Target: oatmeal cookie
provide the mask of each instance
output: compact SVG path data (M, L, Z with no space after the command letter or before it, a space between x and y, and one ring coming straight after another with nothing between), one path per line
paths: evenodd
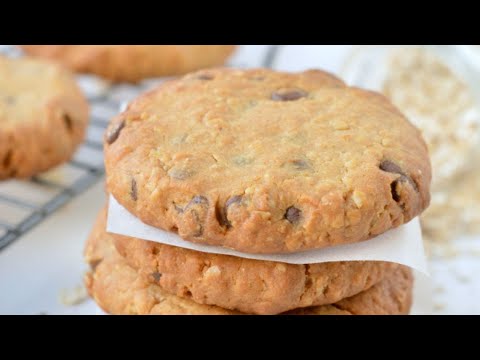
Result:
M90 294L101 308L105 311L112 314L159 315L237 315L243 313L211 305L200 304L190 299L179 297L166 292L159 286L138 275L115 250L113 245L104 242L97 244L96 249L98 257L94 267L85 277L85 284ZM381 315L408 314L411 306L413 281L411 270L400 265L396 270L382 281L369 289L352 297L341 300L333 304L292 310L286 314L292 315L325 315L329 314L342 315Z
M313 70L300 73L285 73L264 69L245 70L229 69L210 69L190 74L180 79L168 82L134 100L125 111L111 121L105 137L105 158L108 190L129 211L147 224L169 231L177 232L184 239L198 243L222 246L249 253L283 253L314 249L366 240L407 222L428 207L431 172L426 144L417 130L383 95L347 86L340 80L325 72Z
M0 179L13 178L26 178L47 170L70 159L77 147L83 140L88 121L88 105L85 99L70 72L56 65L28 58L12 59L0 56Z
M247 313L266 314L277 314L295 308L334 303L344 298L350 297L371 287L393 272L399 265L390 263L369 261L336 262L307 265L297 265L266 261L254 260L224 255L205 253L114 234L106 233L106 208L99 215L86 247L86 256L89 262L95 263L102 256L95 249L102 248L101 243L113 243L128 265L149 281L158 285L165 291L180 297L189 298L198 303L214 305Z

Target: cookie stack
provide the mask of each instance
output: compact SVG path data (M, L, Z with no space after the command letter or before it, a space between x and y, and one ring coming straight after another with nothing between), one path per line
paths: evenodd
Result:
M341 80L321 71L310 71L294 74L262 69L248 70L215 69L201 71L167 83L133 101L124 112L112 120L105 136L105 158L108 192L127 210L146 224L177 234L185 240L199 244L220 246L251 254L292 253L364 241L410 221L428 206L431 171L426 146L418 130L382 95L346 86ZM103 210L86 245L86 259L92 268L86 277L86 285L91 295L105 312L122 314L407 314L411 304L413 278L410 269L393 263L366 261L296 265L195 251L106 232L106 210Z

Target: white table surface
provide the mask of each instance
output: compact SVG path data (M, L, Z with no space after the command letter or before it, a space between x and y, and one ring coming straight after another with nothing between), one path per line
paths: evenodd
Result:
M97 213L104 204L104 185L99 182L7 248L0 252L0 314L95 314L95 306L91 300L72 306L62 305L59 299L61 291L72 290L82 283L83 273L87 268L82 259L83 245ZM480 271L480 238L475 239L459 239L456 246L459 252L458 256L447 259L431 261L434 313L443 314L480 313L480 281L473 276ZM322 68L339 75L347 54L351 50L350 46L287 46L280 49L274 68L294 71L309 68ZM260 66L259 62L266 49L266 46L243 46L235 57L239 63ZM428 292L428 281L422 280L418 282L417 293Z

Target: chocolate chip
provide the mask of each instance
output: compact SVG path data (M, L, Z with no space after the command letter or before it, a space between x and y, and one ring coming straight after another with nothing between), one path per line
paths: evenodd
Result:
M225 208L228 209L231 205L236 203L240 203L242 199L242 196L238 195L236 195L231 197L230 197L225 204Z
M391 183L391 190L392 198L395 200L393 201L399 202L401 199L399 192L397 191L397 187L401 181L400 179L396 180Z
M382 171L399 174L404 175L405 175L400 167L396 164L388 160L385 160L381 162L379 166Z
M131 183L131 187L130 192L131 198L135 201L137 201L138 198L137 193L137 184L135 179L133 178L132 177Z
M215 216L217 221L220 225L221 226L228 226L226 216L225 218L224 209L217 203L215 203Z
M291 223L294 224L298 223L301 217L301 210L293 206L290 206L286 211L284 217L286 219Z
M283 88L283 89L276 90L278 91L272 93L271 98L272 100L277 101L294 101L307 96L307 92L304 91L300 89L290 88Z
M299 159L294 160L290 161L290 163L294 169L299 170L305 170L310 168L310 166L306 161Z
M203 196L198 195L194 197L193 197L189 203L184 207L179 206L175 203L173 203L175 209L178 213L182 214L193 206L200 204L208 206L209 202L208 203L208 199Z
M71 132L72 132L73 128L73 123L72 119L68 114L64 114L63 116L63 120L68 131Z
M226 226L224 227L230 228L232 227L231 223L228 218L228 210L231 205L240 203L242 200L242 196L238 195L236 195L231 197L227 200L223 209L223 211L218 211L217 215L217 219L219 222L221 226Z
M16 101L15 97L11 96L6 96L5 99L6 104L11 105L13 105Z
M151 273L151 276L153 277L154 281L158 283L160 280L162 276L162 274L158 272L155 272Z
M122 120L114 124L110 125L109 129L107 131L106 136L106 140L108 144L111 144L116 141L120 134L120 133L125 126L125 122L126 121Z
M197 78L200 80L212 80L214 79L213 75L209 74L200 74Z
M409 176L405 173L403 171L398 165L393 162L389 160L385 160L380 163L379 168L383 171L387 172L401 175L400 177L391 184L392 188L392 189L397 187L397 183L400 182L407 182L417 191L418 191L418 187L414 180ZM398 197L398 194L393 194L393 190L392 192L392 197Z
M379 168L384 171L400 175L401 176L390 184L392 197L397 203L401 202L401 194L399 188L400 184L407 182L413 187L415 191L418 191L418 187L417 185L410 176L406 175L398 165L389 160L385 160L380 163Z
M91 261L90 260L89 265L91 269L91 271L93 271L94 272L98 266L102 261L102 259L100 259L98 260Z
M207 198L203 196L198 195L193 198L192 199L187 206L187 210L190 206L197 204L208 205L209 203Z

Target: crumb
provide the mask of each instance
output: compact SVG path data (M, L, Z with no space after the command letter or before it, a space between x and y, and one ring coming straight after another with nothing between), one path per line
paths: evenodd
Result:
M435 303L433 306L433 307L435 311L439 311L444 310L446 306L444 305L446 304L440 303Z
M445 288L440 286L439 287L435 287L434 290L435 293L440 294L445 292Z
M64 305L69 306L77 305L87 300L88 298L88 294L85 287L83 285L79 285L72 289L61 289L59 295L59 302Z

